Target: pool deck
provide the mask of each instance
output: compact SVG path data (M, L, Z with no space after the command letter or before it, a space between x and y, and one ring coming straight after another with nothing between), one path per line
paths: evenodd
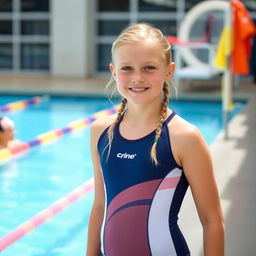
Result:
M224 140L224 134L220 133L217 139L210 147L223 207L225 217L226 233L226 256L256 256L254 245L256 234L256 204L255 200L256 190L256 85L242 80L239 87L234 90L234 97L248 99L248 103L245 109L233 118L228 127L229 138ZM46 77L24 77L0 76L0 94L27 94L36 95L49 94L77 96L101 96L105 94L104 89L106 79L102 78L96 79L74 79L70 78L66 79ZM190 191L186 196L180 216L184 221L181 226L188 242L193 256L202 256L202 232L195 208L191 199ZM220 97L219 80L209 82L195 85L195 81L191 86L183 85L179 98L188 98L201 99L210 98L215 99Z

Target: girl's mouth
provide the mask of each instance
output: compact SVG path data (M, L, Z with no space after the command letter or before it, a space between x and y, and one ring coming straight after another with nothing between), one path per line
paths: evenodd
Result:
M137 88L139 87L135 87L133 88L129 88L130 91L135 92L143 92L147 90L149 88L147 87L143 87Z

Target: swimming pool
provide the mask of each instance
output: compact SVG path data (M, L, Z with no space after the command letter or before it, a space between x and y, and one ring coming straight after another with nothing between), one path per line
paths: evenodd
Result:
M92 168L88 143L89 139L89 128L65 135L54 143L44 146L35 148L19 159L10 162L0 167L0 238L17 226L28 219L92 177ZM3 256L24 255L28 256L85 255L87 227L93 194L90 193L53 218L13 244L2 253ZM63 128L71 121L87 117L96 112L112 106L110 102L103 98L72 98L52 97L37 106L31 106L23 111L8 113L9 117L15 121L17 138L26 141L32 140L37 135L53 129ZM189 121L195 124L202 132L208 144L212 143L222 128L221 111L221 102L209 102L173 101L170 106L179 114ZM0 105L19 100L27 99L29 96L0 96ZM240 102L235 104L235 113L243 108L244 104Z

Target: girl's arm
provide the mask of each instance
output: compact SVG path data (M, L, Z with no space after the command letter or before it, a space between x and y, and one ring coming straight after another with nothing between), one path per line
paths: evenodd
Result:
M101 256L100 249L100 232L104 214L105 200L104 187L99 158L97 147L97 142L100 134L100 130L95 122L91 127L91 152L94 170L95 195L93 204L90 217L88 232L87 251L86 256Z
M219 195L215 178L211 159L208 147L200 133L195 127L191 126L186 131L186 133L180 141L180 160L182 167L183 165L184 172L190 185L197 209L203 228L204 256L224 256L224 224Z

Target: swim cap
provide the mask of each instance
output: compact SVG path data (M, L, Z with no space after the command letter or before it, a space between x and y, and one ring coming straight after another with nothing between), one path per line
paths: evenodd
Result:
M8 117L4 117L0 119L0 130L5 131L3 130L13 129L14 127L14 122L10 119Z

